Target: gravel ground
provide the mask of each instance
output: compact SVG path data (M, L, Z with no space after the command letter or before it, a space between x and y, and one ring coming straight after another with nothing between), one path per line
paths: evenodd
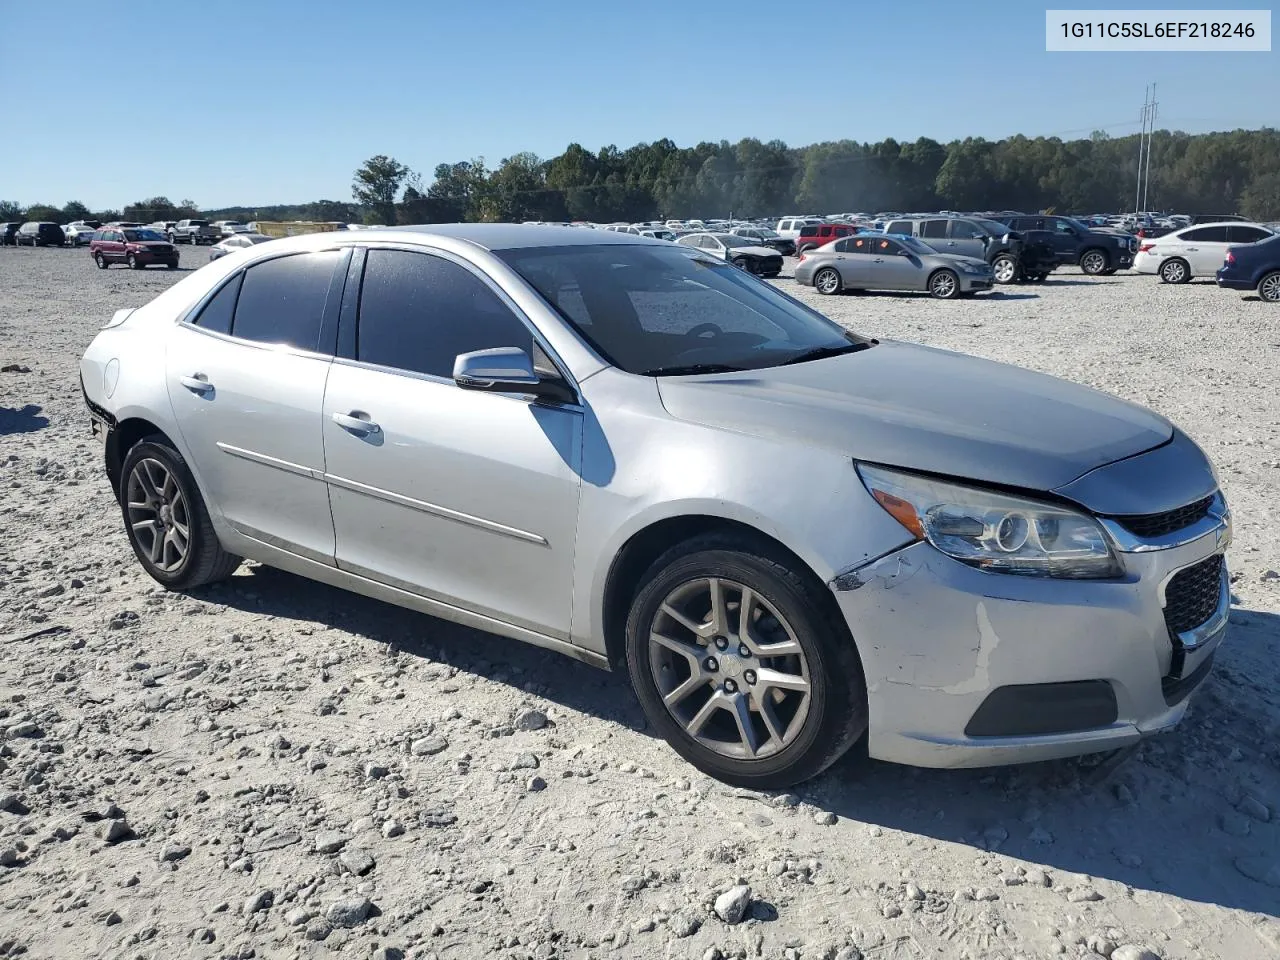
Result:
M764 795L726 787L699 775L650 734L624 682L566 659L247 564L229 583L185 597L160 591L132 559L88 429L77 386L78 356L113 309L141 304L183 273L94 269L85 250L0 250L0 367L0 428L0 956L63 957L553 957L986 958L1098 957L1176 960L1280 956L1280 558L1273 526L1280 518L1280 310L1201 283L1169 288L1148 277L1085 278L1069 270L1045 284L947 304L909 295L822 298L784 278L777 283L858 330L1019 362L1148 404L1180 423L1215 459L1235 513L1233 633L1186 721L1108 774L1076 761L988 771L918 771L851 758L794 794ZM182 249L187 264L204 263L205 251Z

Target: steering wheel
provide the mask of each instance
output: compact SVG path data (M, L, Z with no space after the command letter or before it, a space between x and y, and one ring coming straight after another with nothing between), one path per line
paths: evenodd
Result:
M706 322L696 325L685 333L685 337L692 337L705 338L706 333L715 336L723 335L723 329L716 324L711 322Z

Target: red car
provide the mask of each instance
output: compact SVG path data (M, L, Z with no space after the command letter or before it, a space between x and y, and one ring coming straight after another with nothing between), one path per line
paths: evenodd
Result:
M848 224L821 224L803 226L795 242L797 255L822 246L832 241L858 232L858 228Z
M106 269L113 262L127 263L132 269L142 269L150 265L163 264L172 269L178 268L179 254L177 248L158 232L149 228L108 226L96 233L89 247L91 255L99 268Z

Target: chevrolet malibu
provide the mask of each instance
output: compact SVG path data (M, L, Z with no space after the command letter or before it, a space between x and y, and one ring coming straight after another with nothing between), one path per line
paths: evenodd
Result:
M245 557L335 586L524 641L627 674L653 727L693 764L728 783L774 789L816 775L862 738L871 757L924 766L981 766L1117 750L1176 723L1208 672L1227 625L1229 516L1212 467L1194 442L1157 414L1078 385L965 355L853 334L757 278L699 250L622 234L548 226L471 224L299 236L235 252L174 285L144 307L116 312L88 348L81 365L83 392L130 545L147 573L170 590L189 590L230 576Z

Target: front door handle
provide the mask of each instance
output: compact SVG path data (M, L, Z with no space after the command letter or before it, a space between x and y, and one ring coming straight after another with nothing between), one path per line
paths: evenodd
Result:
M184 387L193 392L199 394L204 394L213 390L213 385L204 373L196 373L192 375L179 377L180 382Z
M1188 252L1198 252L1198 248L1192 247L1188 247L1184 249Z
M361 411L351 411L350 415L336 412L331 415L331 419L345 430L360 435L374 434L380 431L380 426L369 418L368 414Z

